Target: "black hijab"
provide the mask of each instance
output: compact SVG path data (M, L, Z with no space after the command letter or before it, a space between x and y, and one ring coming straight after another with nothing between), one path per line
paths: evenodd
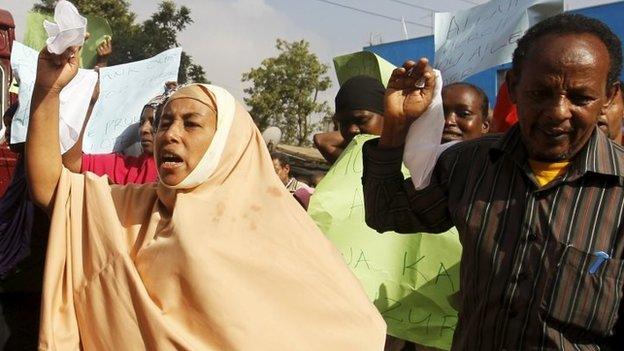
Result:
M366 110L382 114L384 111L383 100L385 89L379 80L368 76L361 75L350 78L342 85L335 99L335 107L336 113L355 110Z

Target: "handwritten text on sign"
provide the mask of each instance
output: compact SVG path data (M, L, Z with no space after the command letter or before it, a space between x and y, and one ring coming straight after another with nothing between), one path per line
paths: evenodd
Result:
M59 136L61 151L65 152L74 145L82 128L92 93L97 81L97 74L92 70L80 69L75 76L62 90L59 97L60 101L59 112ZM14 40L11 58L12 69L19 81L19 106L13 119L11 131L11 143L21 143L26 140L30 111L31 100L33 93L37 69L39 52L32 49Z
M388 232L381 235L366 225L361 179L363 171L362 144L374 136L360 135L353 140L316 189L309 206L309 213L323 232L342 254L346 263L362 283L366 292L386 321L390 335L441 349L449 349L457 319L457 314L450 304L449 299L459 289L459 262L461 250L457 232L454 228L443 234L400 234Z
M164 92L164 82L177 80L182 48L174 48L161 53L149 59L116 66L107 67L100 70L100 94L87 127L83 148L86 153L97 154L123 150L138 140L137 127L143 107L152 98Z
M517 42L532 25L546 18L562 12L563 8L563 0L493 0L463 11L452 13L435 13L435 67L440 70L445 78L445 84L460 81L474 74L494 66L510 62Z

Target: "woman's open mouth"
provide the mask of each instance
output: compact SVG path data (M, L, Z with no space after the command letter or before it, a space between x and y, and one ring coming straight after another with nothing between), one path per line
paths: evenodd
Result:
M179 156L173 153L169 152L166 152L160 155L160 167L166 170L172 170L181 167L183 164L183 159Z

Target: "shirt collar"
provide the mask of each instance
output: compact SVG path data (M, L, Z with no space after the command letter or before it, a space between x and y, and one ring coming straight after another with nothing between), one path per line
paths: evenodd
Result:
M604 133L597 128L595 128L589 141L571 161L567 179L573 180L582 176L588 173L593 173L614 176L624 178L624 166L622 157L624 149L610 140ZM506 155L518 165L521 169L528 170L527 152L522 141L518 124L516 124L495 143L490 147L490 155L493 161L499 158L503 155Z

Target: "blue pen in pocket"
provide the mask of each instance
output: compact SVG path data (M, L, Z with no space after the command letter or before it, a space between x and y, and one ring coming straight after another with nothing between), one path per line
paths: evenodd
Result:
M606 253L602 251L598 251L593 254L595 256L590 266L589 270L589 274L595 274L602 265L606 260L610 259L610 256Z

